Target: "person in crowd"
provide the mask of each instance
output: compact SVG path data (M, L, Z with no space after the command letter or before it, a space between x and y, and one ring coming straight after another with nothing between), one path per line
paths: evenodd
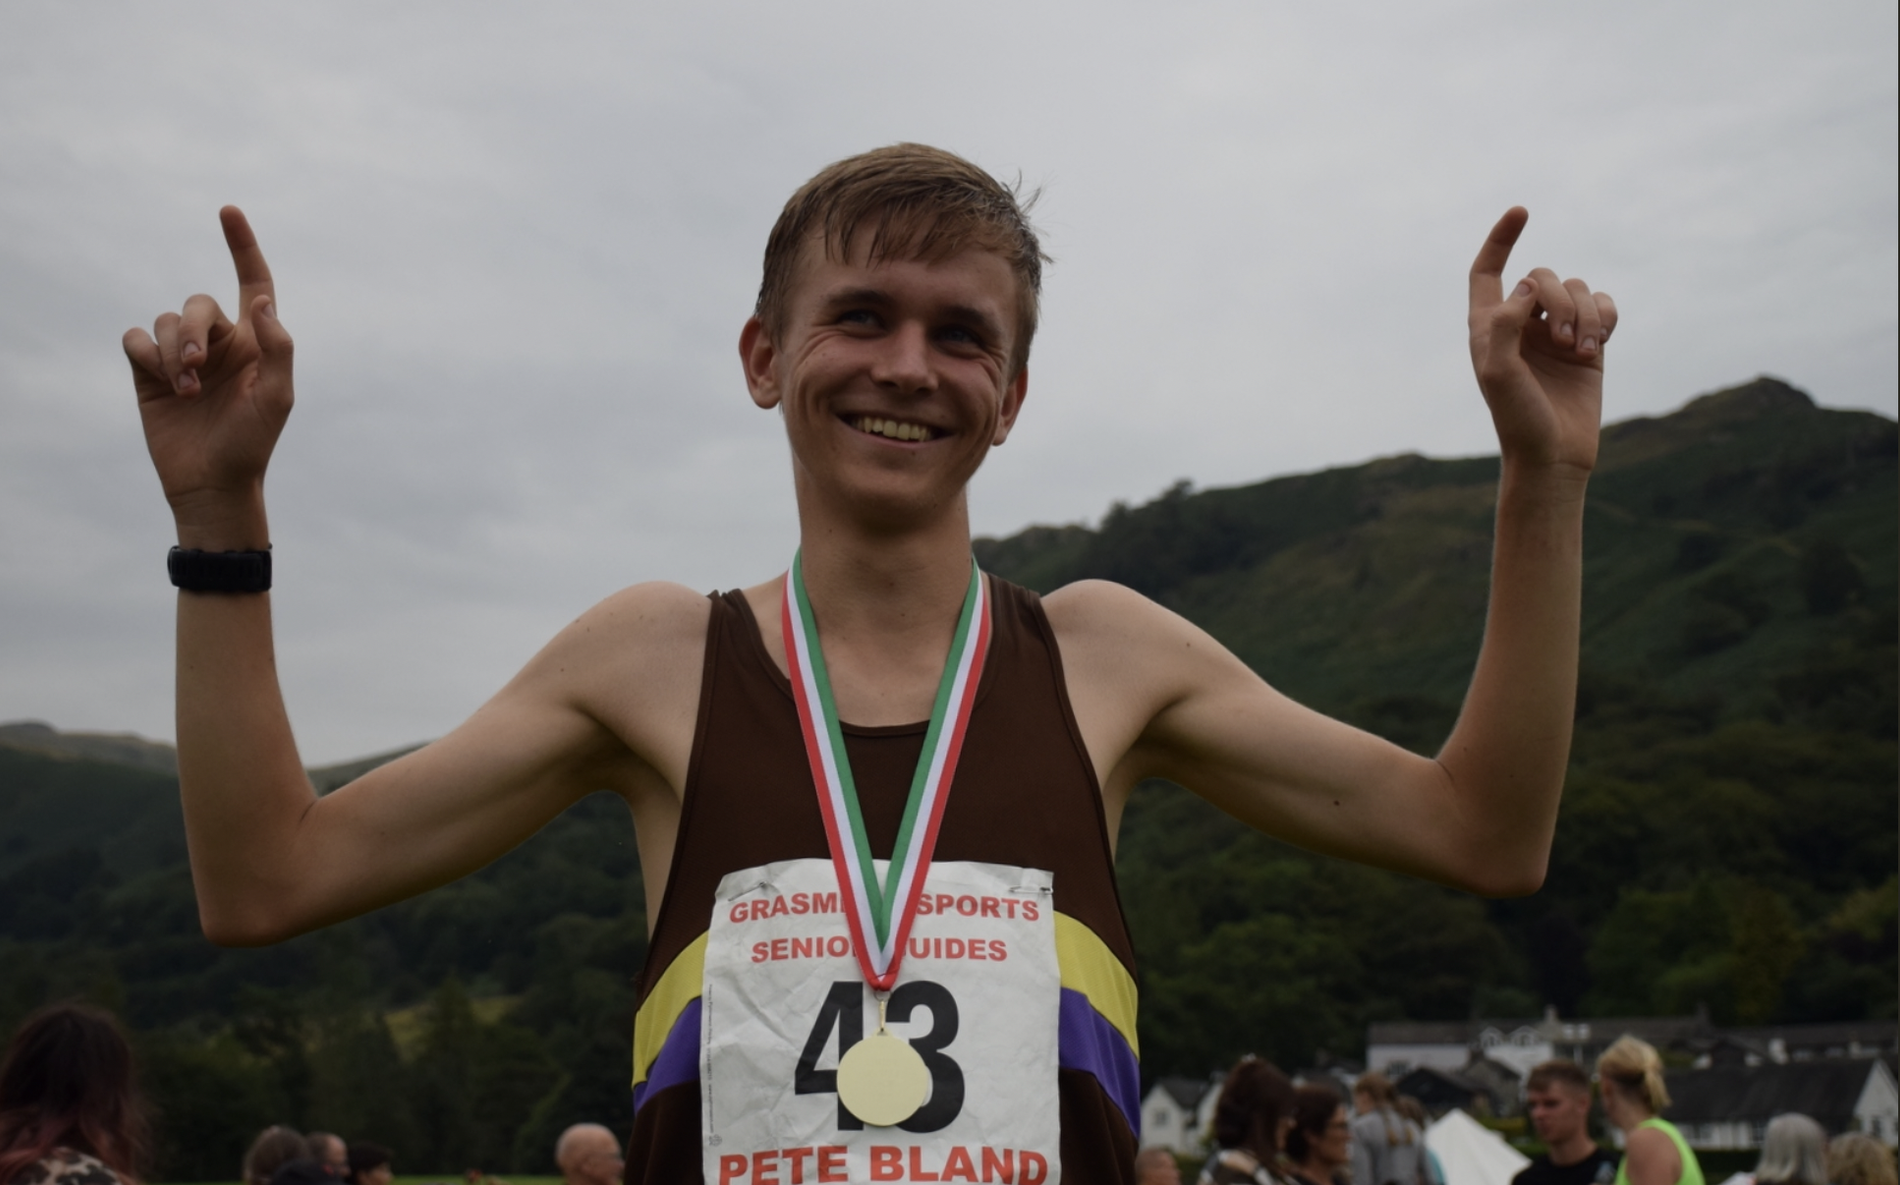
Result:
M241 1169L241 1179L244 1185L270 1185L278 1170L290 1161L310 1159L310 1149L303 1135L290 1127L274 1124L263 1131L255 1138L244 1156Z
M619 1185L625 1164L622 1147L617 1137L607 1128L599 1124L584 1123L571 1126L562 1132L556 1143L555 1160L566 1185Z
M1140 1150L1135 1160L1135 1185L1181 1185L1179 1165L1171 1151L1161 1147L1151 1147Z
M349 1173L347 1145L340 1136L327 1132L315 1131L306 1134L305 1139L310 1151L310 1158L318 1164L325 1175L334 1181L340 1182L346 1179Z
M1446 1185L1446 1177L1426 1134L1432 1121L1423 1104L1415 1098L1399 1092L1395 1100L1395 1108L1401 1116L1417 1127L1422 1135L1420 1139L1422 1178L1424 1185Z
M1616 1175L1616 1158L1601 1148L1589 1134L1588 1119L1591 1103L1591 1085L1587 1072L1578 1064L1565 1058L1537 1064L1526 1078L1526 1108L1536 1135L1547 1149L1513 1178L1513 1185L1610 1185Z
M1835 1137L1827 1147L1827 1178L1834 1185L1900 1185L1900 1178L1897 1174L1894 1151L1874 1137L1861 1132L1849 1132Z
M145 1106L136 1084L131 1049L113 1018L101 1010L77 1004L58 1004L31 1015L15 1033L0 1064L0 1185L135 1185L149 1153L149 1129Z
M1596 1066L1605 1119L1625 1134L1626 1152L1614 1178L1614 1185L1706 1185L1700 1165L1678 1129L1659 1115L1669 1104L1660 1058L1653 1046L1631 1035L1622 1036L1600 1055Z
M1784 1113L1771 1119L1764 1132L1761 1155L1753 1175L1756 1185L1829 1185L1827 1133L1818 1122L1808 1116L1796 1113Z
M1337 1092L1327 1086L1307 1085L1298 1089L1294 1095L1293 1120L1286 1137L1284 1172L1293 1185L1348 1185L1352 1139L1351 1124L1345 1104Z
M1285 1185L1275 1170L1279 1168L1286 1133L1293 1121L1294 1089L1285 1075L1269 1061L1249 1055L1229 1073L1217 1101L1213 1123L1216 1151L1200 1173L1199 1185Z
M393 1175L393 1154L390 1149L376 1143L353 1143L348 1145L346 1153L349 1185L389 1185Z
M1356 1116L1352 1119L1351 1174L1354 1185L1421 1185L1425 1178L1422 1126L1404 1117L1398 1110L1399 1094L1389 1078L1374 1070L1358 1078L1353 1087Z

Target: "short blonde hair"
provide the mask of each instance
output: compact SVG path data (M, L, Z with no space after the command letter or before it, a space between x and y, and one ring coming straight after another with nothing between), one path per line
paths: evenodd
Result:
M1025 365L1038 322L1042 264L1049 261L1027 216L1038 194L1024 196L974 164L944 149L902 142L829 164L790 197L768 239L755 315L775 342L782 334L799 265L810 239L827 258L845 258L859 230L869 230L868 263L897 259L943 259L972 248L996 253L1009 265L1017 281L1016 339L1012 344L1012 371Z
M1625 1034L1612 1043L1597 1059L1596 1068L1600 1081L1606 1084L1613 1083L1624 1095L1646 1103L1651 1111L1659 1114L1670 1104L1664 1081L1662 1061L1656 1049L1648 1043L1631 1035Z

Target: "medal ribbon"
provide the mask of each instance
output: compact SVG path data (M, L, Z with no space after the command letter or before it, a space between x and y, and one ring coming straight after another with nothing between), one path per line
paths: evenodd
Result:
M865 978L877 991L888 991L895 982L936 842L990 640L990 608L983 576L972 559L970 583L956 627L884 884L878 880L814 619L803 582L801 557L797 555L785 581L782 627L799 720L856 954Z

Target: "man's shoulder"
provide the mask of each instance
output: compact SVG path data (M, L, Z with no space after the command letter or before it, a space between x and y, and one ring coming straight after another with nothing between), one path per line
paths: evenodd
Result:
M661 638L685 634L703 638L711 608L710 597L681 584L664 581L650 581L629 586L605 598L587 610L568 627L568 631L579 629L583 633L604 629L616 632Z
M572 670L577 663L582 670L629 662L645 667L655 662L697 661L702 654L712 609L709 597L677 583L654 581L629 586L595 604L557 633L540 657Z
M1065 585L1040 597L1049 625L1066 651L1081 646L1101 644L1123 649L1132 644L1164 640L1183 626L1192 630L1185 620L1135 590L1112 581L1091 579Z

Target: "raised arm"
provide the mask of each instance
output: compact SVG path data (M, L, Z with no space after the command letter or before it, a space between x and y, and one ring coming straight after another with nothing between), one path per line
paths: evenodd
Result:
M1569 750L1577 673L1583 496L1596 457L1604 341L1616 323L1611 299L1539 267L1506 295L1501 276L1528 215L1514 207L1493 227L1470 273L1470 341L1474 368L1499 436L1502 458L1489 612L1480 656L1459 720L1437 759L1426 759L1288 701L1200 629L1124 589L1079 585L1051 596L1048 610L1062 642L1077 714L1092 753L1108 755L1101 771L1111 813L1140 777L1164 776L1189 787L1253 826L1311 848L1496 896L1529 893L1543 882Z
M268 594L180 592L177 621L177 725L180 781L191 863L205 933L216 942L242 946L270 942L389 903L471 871L514 846L586 792L612 787L664 822L665 787L685 752L649 688L695 687L704 609L687 591L651 586L621 594L570 627L468 723L446 738L320 800L304 773L277 680ZM272 274L241 211L227 206L220 215L239 281L236 322L202 294L124 338L150 454L176 520L179 546L215 552L265 549L270 543L263 492L266 466L292 405L292 340L277 318Z

